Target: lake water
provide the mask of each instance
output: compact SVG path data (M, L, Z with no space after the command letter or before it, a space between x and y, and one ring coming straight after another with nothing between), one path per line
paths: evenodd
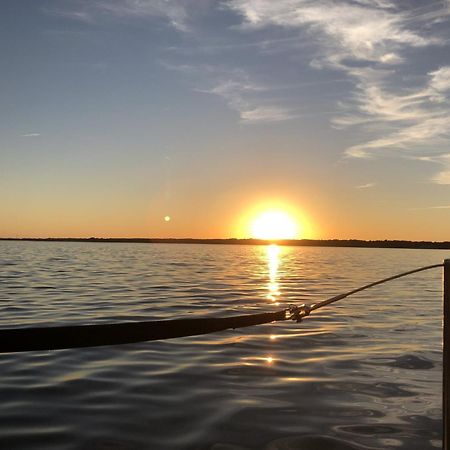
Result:
M442 305L441 269L434 269L376 287L317 311L299 324L288 321L201 336L118 346L0 355L0 449L209 449L218 450L267 449L335 450L390 449L427 450L441 447ZM450 252L434 250L371 249L160 244L21 242L0 242L0 327L97 323L177 318L227 316L277 310L291 304L308 303L326 298L374 280L421 266L442 262Z

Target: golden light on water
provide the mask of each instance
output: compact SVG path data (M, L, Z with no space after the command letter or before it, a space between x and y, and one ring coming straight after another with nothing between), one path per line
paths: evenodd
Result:
M269 240L290 239L297 239L299 234L298 225L294 219L286 212L278 210L269 210L271 211L266 211L257 216L253 221L251 225L251 235L253 238Z
M267 255L269 274L268 292L267 298L276 305L278 305L278 297L280 296L279 285L277 279L278 270L279 266L279 259L280 247L274 244L267 246Z

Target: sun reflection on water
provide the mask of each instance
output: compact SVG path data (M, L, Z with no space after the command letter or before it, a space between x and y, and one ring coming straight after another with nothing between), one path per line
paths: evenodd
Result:
M268 293L267 297L270 301L276 305L280 305L278 301L280 294L278 279L278 271L280 259L280 248L276 244L272 244L267 247L267 253L269 273Z

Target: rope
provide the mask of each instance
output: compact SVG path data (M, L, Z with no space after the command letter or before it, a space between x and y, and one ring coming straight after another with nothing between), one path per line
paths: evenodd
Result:
M431 265L422 267L398 274L379 280L357 288L342 294L337 295L317 303L314 303L310 305L291 306L290 309L294 320L301 321L302 318L308 316L313 311L343 299L351 295L370 288L405 276L439 267L444 267L443 263Z
M375 286L381 284L412 274L419 272L428 270L439 267L443 267L445 264L442 263L426 266L412 270L398 274L376 281L355 289L343 294L338 295L310 306L311 310L315 310L327 305L335 302L356 293Z
M0 353L5 353L44 350L53 350L123 344L207 334L214 332L246 327L278 321L293 320L299 322L312 311L328 305L358 292L389 281L415 273L443 266L442 263L416 269L379 280L320 302L310 305L291 306L287 309L271 312L222 318L207 318L164 320L135 322L112 324L103 324L75 326L45 327L19 328L0 330Z

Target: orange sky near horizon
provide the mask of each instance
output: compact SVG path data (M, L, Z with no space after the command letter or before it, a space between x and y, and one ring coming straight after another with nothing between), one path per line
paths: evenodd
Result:
M249 198L227 202L212 203L210 208L203 207L201 201L183 202L179 208L166 208L142 204L109 206L104 204L100 207L94 203L84 205L80 208L67 208L53 204L46 207L39 205L32 207L26 205L22 210L16 206L16 214L10 214L2 218L0 225L0 237L104 237L131 238L136 237L155 238L252 238L252 223L262 212L274 210L283 211L292 217L298 228L297 239L365 239L372 240L395 239L418 240L448 240L448 230L445 222L435 223L432 216L426 217L416 223L405 221L402 217L377 214L376 210L353 219L348 208L327 209L328 202L302 207L291 199L282 201L271 198L265 201L255 195L253 200ZM425 238L422 228L430 227L434 232ZM171 217L168 222L166 216Z

